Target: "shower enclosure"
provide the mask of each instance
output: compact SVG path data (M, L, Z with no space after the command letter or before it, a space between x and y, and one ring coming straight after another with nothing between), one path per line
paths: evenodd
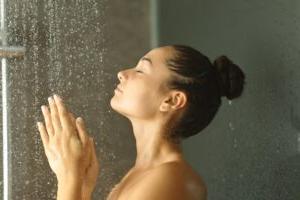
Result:
M110 109L110 100L117 82L117 72L122 69L134 66L140 57L154 46L176 43L191 45L213 59L222 54L226 55L241 66L246 75L245 91L241 98L231 101L223 98L221 107L215 118L207 128L191 139L184 140L183 147L186 158L205 180L208 188L208 200L220 199L225 200L300 200L300 71L299 40L300 2L292 0L282 1L261 0L245 1L227 0L229 1L167 0L128 1L120 0L0 0L0 41L1 77L1 111L2 115L0 143L1 147L0 162L0 198L6 200L56 199L56 181L46 159L35 122L43 120L40 106L47 104L47 97L55 93L63 97L68 108L77 116L83 117L90 135L94 136L100 167L100 175L93 195L94 199L104 200L110 190L134 163L135 153L135 145L130 124L125 118Z
M114 1L100 0L29 0L25 1L11 0L1 0L0 54L2 71L1 70L2 117L1 124L2 128L1 147L1 182L0 198L5 200L12 199L16 200L21 199L55 199L56 193L56 180L47 162L36 125L36 121L43 121L40 105L47 104L47 97L55 93L63 97L68 108L77 116L83 116L89 132L95 139L98 157L100 161L100 174L94 194L94 199L104 199L110 190L132 164L135 154L133 141L128 122L111 110L109 102L117 82L117 73L120 69L134 64L150 48L150 41L149 2L135 0L128 2L118 0ZM116 124L123 129L111 128Z

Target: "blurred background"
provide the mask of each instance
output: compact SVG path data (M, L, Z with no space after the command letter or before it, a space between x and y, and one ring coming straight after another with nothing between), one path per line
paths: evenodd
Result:
M183 148L186 158L207 183L209 200L272 200L300 200L300 72L298 68L300 63L300 1L257 0L249 1L161 0L130 1L112 0L28 0L24 1L12 0L0 0L1 83L1 145L0 198L7 200L56 199L56 179L48 164L35 122L43 120L40 106L47 104L47 97L56 93L62 97L70 110L85 120L88 131L95 139L98 157L101 169L93 199L105 199L112 188L125 174L133 164L136 155L134 138L129 121L112 110L109 103L118 82L117 72L124 68L134 66L140 58L154 47L171 44L184 44L192 46L213 60L220 55L226 55L242 68L246 75L245 91L240 98L230 101L224 98L219 111L209 126L200 133L184 141Z

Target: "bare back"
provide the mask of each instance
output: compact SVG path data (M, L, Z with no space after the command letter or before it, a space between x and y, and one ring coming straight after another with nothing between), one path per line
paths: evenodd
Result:
M156 199L157 199L157 194L164 196L165 200L171 199L174 200L206 200L207 196L207 190L204 182L200 176L195 172L189 164L184 161L172 161L160 165L151 169L143 170L136 170L132 168L112 190L110 194L108 195L107 200L135 200L134 196L139 194ZM150 194L146 194L148 190L153 192ZM165 193L160 188L165 187Z

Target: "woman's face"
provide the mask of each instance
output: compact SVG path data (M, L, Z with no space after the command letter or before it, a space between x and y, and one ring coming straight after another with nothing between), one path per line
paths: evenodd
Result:
M166 82L170 77L171 73L168 69L165 63L166 59L172 56L172 47L160 47L152 50L145 55L140 59L135 67L123 70L118 73L118 77L120 82L118 86L122 91L115 90L115 93L110 102L113 109L125 116L132 118L144 119L145 120L150 119L154 119L159 113L159 108L163 100L166 99L168 90L166 86Z

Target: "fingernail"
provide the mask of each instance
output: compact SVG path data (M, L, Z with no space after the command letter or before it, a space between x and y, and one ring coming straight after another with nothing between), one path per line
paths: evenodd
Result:
M53 100L51 96L49 97L48 98L48 102L51 103L53 102Z
M57 100L61 100L61 98L56 94L54 94L54 98Z
M43 104L41 107L41 109L44 113L45 109L44 105Z
M37 122L37 127L39 128L41 126L41 122Z

